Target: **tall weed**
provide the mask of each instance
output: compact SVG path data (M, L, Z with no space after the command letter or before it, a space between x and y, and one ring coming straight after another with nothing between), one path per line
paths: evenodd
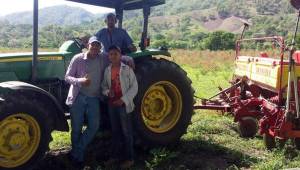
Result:
M193 81L192 85L195 90L195 95L199 97L206 98L210 96L219 91L217 86L221 86L222 88L230 86L229 82L231 79L233 73L234 65L235 52L231 50L232 51L207 51L209 50L203 51L199 51L193 50L189 51L185 50L175 50L171 52L175 62L179 64L188 74L188 77Z

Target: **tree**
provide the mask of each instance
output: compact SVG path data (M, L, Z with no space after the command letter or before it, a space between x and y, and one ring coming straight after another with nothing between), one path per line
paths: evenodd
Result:
M223 50L234 49L235 45L235 36L234 34L222 31L215 31L217 32L210 33L207 38L204 39L203 43L203 47L204 49L217 50Z

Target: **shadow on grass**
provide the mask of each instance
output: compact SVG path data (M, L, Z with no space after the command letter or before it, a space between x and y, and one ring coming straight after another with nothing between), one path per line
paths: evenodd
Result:
M234 149L228 148L218 144L213 143L209 141L199 140L187 140L189 141L182 140L179 145L172 149L179 151L180 152L177 158L173 160L173 165L175 164L179 166L184 166L190 169L225 169L232 168L236 169L243 168L249 168L251 164L255 163L259 161L258 159Z
M221 145L200 139L198 140L182 140L175 145L163 149L163 153L161 150L147 150L139 148L136 148L136 165L131 169L148 169L152 168L156 170L163 170L167 169L172 170L193 169L230 169L249 168L251 164L258 162L259 160L239 151L225 147ZM103 140L96 139L89 147L86 156L85 164L88 166L84 169L105 169L103 164L105 160L107 160L109 156L110 140L108 139ZM71 150L67 148L62 150L51 151L47 154L45 159L38 164L37 170L59 170L76 169L71 166L66 154ZM120 169L116 166L108 169Z

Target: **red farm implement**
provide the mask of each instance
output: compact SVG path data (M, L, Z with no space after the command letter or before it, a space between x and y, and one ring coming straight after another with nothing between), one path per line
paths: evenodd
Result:
M201 104L194 106L194 109L199 109L220 110L226 112L232 113L235 122L238 122L238 129L242 137L253 137L258 131L264 137L264 141L268 150L276 146L275 138L282 142L290 139L294 140L297 148L300 148L300 124L299 101L300 83L299 79L300 75L300 51L295 51L294 45L298 27L300 12L300 0L291 0L291 4L299 11L296 28L291 44L285 44L283 37L278 36L258 38L243 39L243 32L241 38L236 43L236 51L235 70L233 78L231 82L232 86L224 90L219 87L220 92L208 99L201 99ZM246 42L251 48L260 46L263 43L268 43L271 50L266 52L261 50L259 55L251 56L247 55L243 55L243 47ZM276 48L278 52L273 52ZM245 24L245 28L249 25Z

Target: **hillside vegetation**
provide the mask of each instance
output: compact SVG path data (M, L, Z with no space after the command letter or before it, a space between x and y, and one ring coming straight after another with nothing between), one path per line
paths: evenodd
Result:
M206 49L216 50L221 49L232 49L235 38L233 34L237 34L241 32L244 20L250 21L252 25L248 31L246 36L263 36L280 35L288 37L294 27L296 19L296 13L287 0L186 0L183 4L181 0L166 0L166 4L154 7L150 18L149 35L152 39L152 47L165 46L173 48ZM40 47L47 48L58 48L64 41L73 37L78 37L87 34L92 35L105 26L103 18L78 8L62 6L44 8L40 13L40 23L41 25L39 33ZM19 48L25 48L31 46L32 32L30 23L31 13L19 13L5 16L4 20L0 20L0 47ZM125 12L124 23L124 28L127 29L137 45L141 34L142 26L142 14L140 10L135 11ZM215 35L222 38L226 37L223 41L230 41L225 46L221 45L216 45L212 48L210 44ZM215 34L211 33L220 30L225 32Z

